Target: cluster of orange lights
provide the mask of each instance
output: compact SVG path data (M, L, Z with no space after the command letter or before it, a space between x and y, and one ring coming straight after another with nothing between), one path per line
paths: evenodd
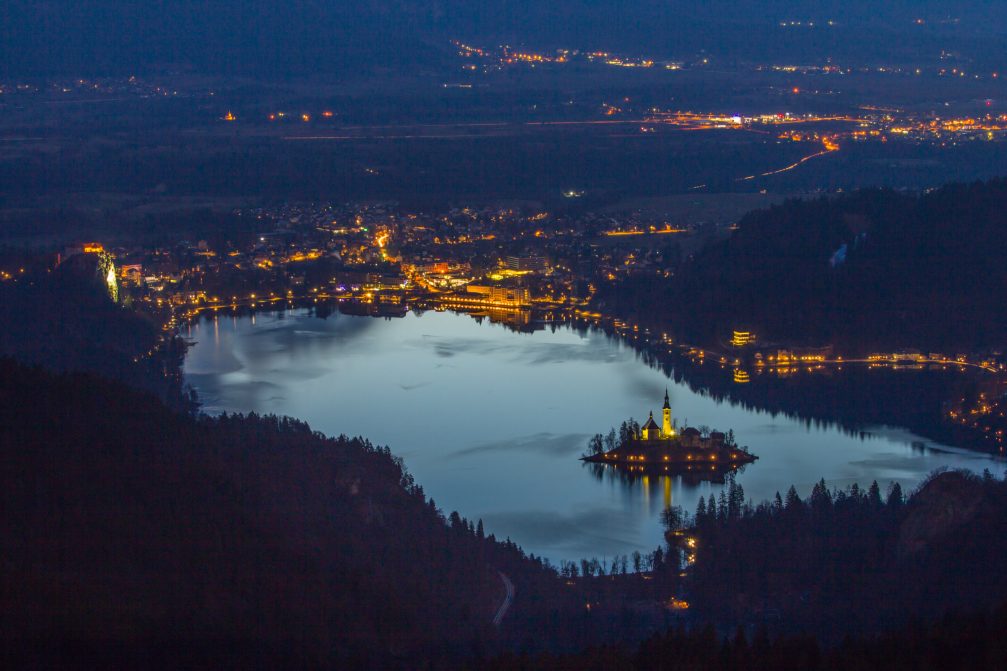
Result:
M289 114L281 111L281 112L268 113L267 118L270 121L275 121L286 118ZM300 113L300 118L303 123L310 123L313 117L311 113L307 112ZM332 119L336 114L330 110L321 111L321 116L326 119Z
M644 455L627 455L625 459L632 462L646 462L648 458ZM711 454L704 459L699 459L693 454L686 455L687 460L696 460L717 461L717 454ZM619 454L615 453L608 453L604 455L604 459L619 460ZM668 462L671 460L669 455L663 455L660 461ZM736 453L732 453L730 458L736 460L738 457Z

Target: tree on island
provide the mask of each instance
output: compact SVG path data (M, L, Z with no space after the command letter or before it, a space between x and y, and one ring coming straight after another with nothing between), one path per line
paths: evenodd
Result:
M596 434L589 439L587 449L584 456L595 456L618 449L623 449L632 441L638 439L640 432L640 424L631 418L621 423L618 432L613 427L606 435Z
M640 434L640 425L632 417L629 420L625 421L620 425L619 434L619 447L623 448L628 445L630 441L637 439Z

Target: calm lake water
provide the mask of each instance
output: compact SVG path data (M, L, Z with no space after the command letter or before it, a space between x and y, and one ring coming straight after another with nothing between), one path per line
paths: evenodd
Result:
M907 491L940 466L1002 473L1005 463L989 456L937 445L897 428L878 427L865 437L718 402L668 380L663 373L644 364L632 349L595 332L584 336L569 328L525 334L464 315L432 312L392 320L334 314L323 320L299 310L238 317L208 317L182 331L195 341L184 364L188 382L198 390L206 412L237 411L291 415L327 434L362 435L402 456L412 474L445 513L456 510L471 520L483 519L487 532L517 541L525 550L554 560L650 552L662 542L660 511L670 503L694 512L699 497L719 493L721 484L655 476L631 481L608 472L603 478L578 460L592 434L605 432L631 416L642 422L652 409L658 417L666 386L678 422L734 430L739 442L761 458L736 476L749 498L757 502L795 485L803 497L822 476L830 486L844 487L855 482L865 487L875 478L884 490L894 479Z

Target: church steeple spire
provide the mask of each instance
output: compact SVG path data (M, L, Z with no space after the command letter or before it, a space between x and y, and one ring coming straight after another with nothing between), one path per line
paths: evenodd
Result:
M663 414L662 437L667 438L672 438L675 434L671 419L671 413L670 402L667 387L666 389L663 408Z

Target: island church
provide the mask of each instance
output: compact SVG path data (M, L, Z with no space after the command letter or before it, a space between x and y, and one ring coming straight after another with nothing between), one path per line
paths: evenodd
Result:
M667 388L666 390L662 414L662 426L658 427L651 412L647 421L641 429L641 439L645 441L658 440L665 440L675 438L676 434L672 421L671 409Z
M637 440L632 441L633 446L645 448L676 448L680 447L701 449L718 448L725 447L726 435L718 431L713 431L705 438L698 429L691 427L684 428L679 434L673 423L668 391L666 390L662 412L662 423L660 427L655 420L652 411L645 424L641 427L640 434Z
M753 462L756 458L745 449L738 449L732 438L719 431L712 431L707 435L692 427L687 427L679 431L673 423L669 397L666 389L660 426L655 419L652 412L638 433L610 451L591 454L581 458L587 461L612 464L626 464L638 469L643 467L662 466L666 471L676 464L686 471L702 467L708 469L734 469L744 464Z

